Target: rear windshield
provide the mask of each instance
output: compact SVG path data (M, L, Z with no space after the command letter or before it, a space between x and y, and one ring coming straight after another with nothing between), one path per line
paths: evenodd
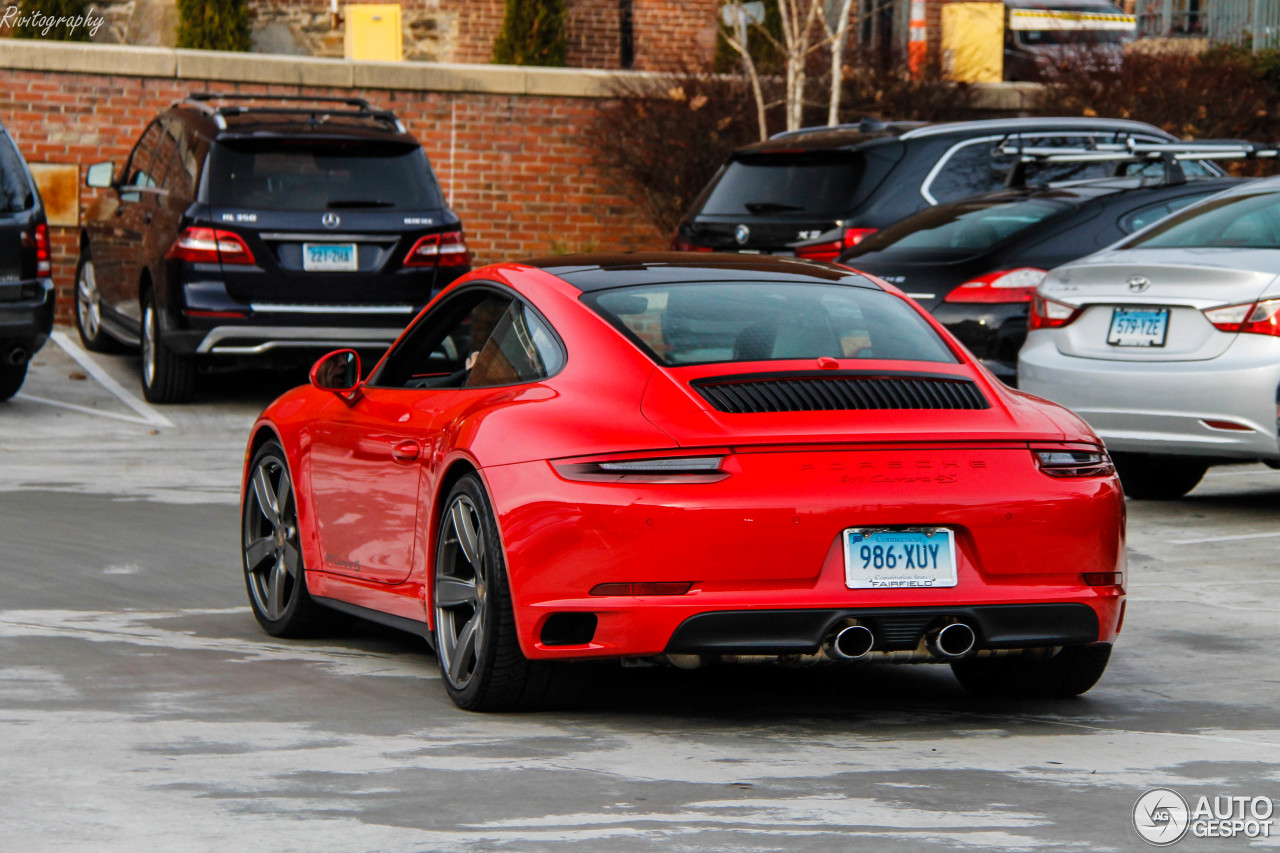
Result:
M968 256L985 251L1053 216L1071 209L1063 203L1040 200L1023 200L1007 202L984 200L944 205L927 209L885 230L860 244L854 256L875 252L906 252L927 257Z
M219 143L212 148L208 173L208 204L217 207L312 211L352 209L424 210L442 208L440 191L422 149L417 146L272 140L269 144Z
M1280 192L1259 192L1228 196L1210 201L1177 214L1132 239L1120 248L1247 248L1280 249Z
M8 213L26 210L34 204L34 198L28 186L20 156L10 139L0 131L0 213Z
M880 290L850 286L777 282L716 282L627 287L591 293L582 297L593 309L641 347L657 362L667 366L788 359L815 359L820 357L882 359L953 363L958 361L933 328L902 299Z
M865 171L865 157L855 152L800 152L796 153L755 154L740 156L731 161L702 206L701 213L714 215L759 216L789 215L827 217L837 216L847 211Z

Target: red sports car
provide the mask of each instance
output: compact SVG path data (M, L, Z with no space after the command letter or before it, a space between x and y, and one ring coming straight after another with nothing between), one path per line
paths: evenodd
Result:
M356 352L340 351L320 359L308 385L289 392L266 408L249 439L242 505L244 569L253 612L274 636L314 635L342 611L421 634L433 643L449 695L463 709L494 710L534 704L572 670L561 661L640 659L686 666L764 655L792 662L856 660L947 661L966 688L984 694L1074 695L1088 690L1103 673L1124 614L1124 508L1122 492L1102 443L1083 421L1059 406L1007 388L981 367L932 317L892 286L840 266L746 255L627 254L572 256L490 266L464 276L424 309L364 380Z

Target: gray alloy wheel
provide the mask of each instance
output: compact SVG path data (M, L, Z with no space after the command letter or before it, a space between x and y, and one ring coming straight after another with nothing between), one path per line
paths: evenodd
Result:
M144 295L142 310L141 349L141 377L144 396L151 403L180 403L189 401L193 395L195 382L195 364L192 359L173 353L159 336L159 317L154 294L149 292Z
M77 267L76 278L76 306L75 317L77 330L83 346L90 351L107 353L123 351L124 347L102 329L102 322L100 294L97 286L95 267L87 248L82 253Z
M249 481L243 501L242 535L243 561L247 590L254 615L267 633L278 637L309 636L331 627L341 616L315 603L308 594L299 540L296 504L292 482L282 449L277 442L269 442L259 449L251 464Z
M582 681L569 672L573 665L528 660L523 654L518 642L504 556L496 522L481 480L471 473L461 478L447 495L438 530L432 590L433 625L435 644L443 681L450 698L461 709L473 711L499 711L536 708L571 701Z

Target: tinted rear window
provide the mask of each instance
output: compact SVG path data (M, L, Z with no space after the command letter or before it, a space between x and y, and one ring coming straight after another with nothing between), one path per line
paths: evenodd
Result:
M1125 244L1122 248L1249 248L1280 249L1280 192L1259 192L1222 197L1176 214Z
M28 186L20 155L7 135L0 132L0 213L18 212L27 209L34 204L34 198Z
M865 157L855 152L809 152L781 154L755 154L737 157L728 166L700 209L702 214L747 216L752 215L770 216L787 215L829 217L838 215L848 210L865 170Z
M211 150L208 183L208 203L213 206L277 210L302 210L309 211L355 209L421 210L442 208L440 191L421 147L400 145L372 145L368 143L317 143L273 140L268 144L219 143Z
M876 251L895 253L899 252L917 254L927 257L959 257L970 256L987 250L1055 215L1071 209L1066 204L1040 200L1022 200L1010 202L976 201L959 203L927 209L860 243L854 256Z
M671 366L697 364L829 357L903 360L953 363L958 360L929 324L902 299L877 289L834 285L769 282L716 282L627 287L587 294L582 299L629 338L641 345L656 362Z

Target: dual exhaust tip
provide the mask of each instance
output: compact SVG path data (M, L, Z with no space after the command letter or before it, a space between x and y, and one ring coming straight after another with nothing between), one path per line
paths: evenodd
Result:
M962 622L953 622L932 630L926 634L926 646L931 654L940 659L951 660L965 657L974 651L978 637L973 628ZM831 632L824 642L824 647L830 656L839 660L858 660L866 657L875 649L876 636L870 628L861 624L853 624Z

